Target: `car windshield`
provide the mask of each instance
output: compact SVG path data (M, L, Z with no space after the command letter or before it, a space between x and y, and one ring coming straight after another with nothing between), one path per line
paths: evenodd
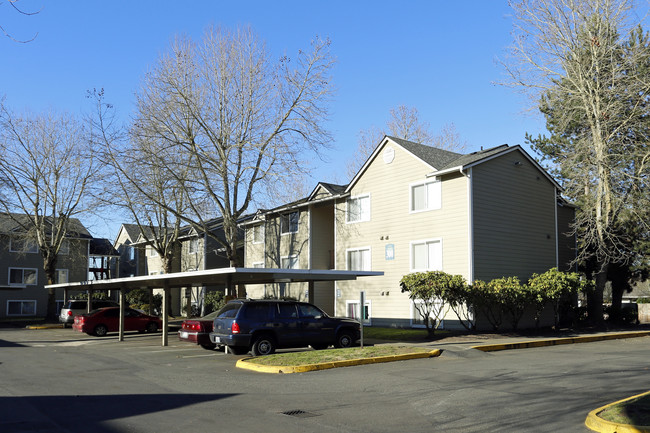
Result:
M241 307L242 303L230 303L222 307L217 314L217 318L234 318Z

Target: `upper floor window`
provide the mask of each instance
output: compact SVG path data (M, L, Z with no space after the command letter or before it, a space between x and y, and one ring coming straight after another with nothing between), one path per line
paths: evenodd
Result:
M259 244L264 242L264 234L265 236L264 224L259 224L252 227L252 233L253 243L255 244Z
M128 246L126 247L127 251L126 255L127 253L128 260L132 261L135 260L135 247L131 246Z
M347 199L346 204L346 222L355 222L370 221L370 195L364 195Z
M66 239L64 239L61 244L59 251L59 255L68 255L70 251L70 245L68 240Z
M255 262L252 264L253 268L264 268L264 262Z
M199 252L199 238L191 238L189 242L188 249L190 254L195 254Z
M15 237L12 237L10 241L10 252L31 253L38 253L38 246L35 240Z
M441 209L441 182L437 180L435 181L429 181L422 183L411 185L410 198L410 204L411 202L410 210L413 212L423 211L437 209Z
M293 212L281 215L281 234L296 233L298 232L299 211Z
M371 259L370 248L363 248L353 249L347 250L347 270L370 271L371 269Z
M28 268L9 268L9 285L37 285L37 270Z
M281 268L286 269L298 269L298 256L296 255L289 255L291 256L286 256L281 258Z
M158 251L152 246L148 247L147 248L149 249L150 257L157 257L158 255Z
M429 271L442 270L442 248L440 239L434 239L436 240L417 241L411 243L411 269L414 271Z

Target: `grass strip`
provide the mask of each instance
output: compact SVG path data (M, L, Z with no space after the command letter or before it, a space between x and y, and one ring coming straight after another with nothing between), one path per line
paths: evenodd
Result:
M621 424L625 424L639 426L650 426L650 392L635 398L626 400L610 406L598 414L598 417L611 422Z
M368 358L429 352L433 349L429 347L421 347L391 344L387 345L370 346L362 348L331 349L323 350L316 350L284 353L258 357L248 358L247 362L259 365L280 366L296 366Z

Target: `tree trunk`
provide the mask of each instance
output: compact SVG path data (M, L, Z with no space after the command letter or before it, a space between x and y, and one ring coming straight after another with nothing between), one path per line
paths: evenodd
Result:
M604 265L596 275L596 282L594 290L588 294L587 298L588 306L588 319L590 323L598 325L603 323L604 318L603 311L603 295L607 279L608 265Z

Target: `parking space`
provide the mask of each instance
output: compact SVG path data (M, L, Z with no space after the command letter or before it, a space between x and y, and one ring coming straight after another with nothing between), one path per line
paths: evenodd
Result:
M632 394L647 390L640 379L647 371L650 337L583 344L489 353L448 345L440 358L435 358L286 375L267 375L234 368L239 356L207 351L197 346L178 341L174 331L169 334L170 347L160 347L160 334L129 333L121 343L114 334L100 339L65 329L35 331L0 328L0 431L45 431L52 432L91 431L101 433L136 432L235 431L298 432L311 431L383 432L402 431L489 431L588 432L583 421L591 409Z

